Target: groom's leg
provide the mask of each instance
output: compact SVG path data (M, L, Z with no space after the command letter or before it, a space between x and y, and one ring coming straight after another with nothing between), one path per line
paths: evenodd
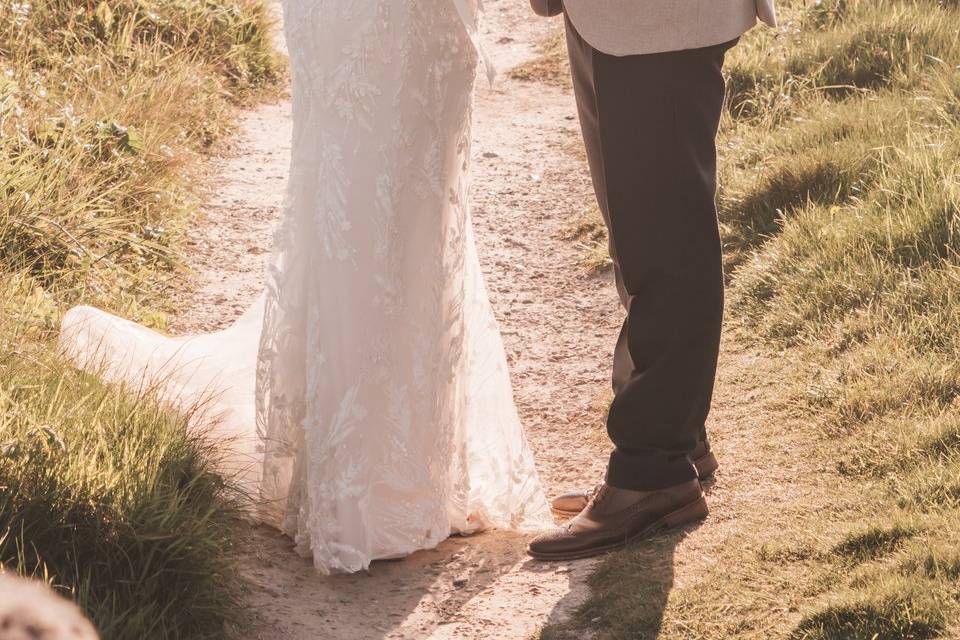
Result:
M713 391L722 322L724 286L715 200L716 182L715 139L725 93L721 69L725 52L732 43L701 49L617 58L595 50L581 38L568 20L568 42L576 95L587 152L600 209L607 224L617 286L628 315L621 332L614 357L614 399L608 416L608 432L616 447L610 461L607 482L617 488L640 490L666 488L697 478L688 455L705 435L704 427Z

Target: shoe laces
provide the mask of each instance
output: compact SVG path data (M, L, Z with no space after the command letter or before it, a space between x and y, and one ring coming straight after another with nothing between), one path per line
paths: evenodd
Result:
M608 493L607 485L604 481L594 486L588 493L589 499L591 504L596 505L601 503Z

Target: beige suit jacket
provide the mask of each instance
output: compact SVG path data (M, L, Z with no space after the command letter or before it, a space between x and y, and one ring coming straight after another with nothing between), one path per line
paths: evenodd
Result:
M771 26L776 26L776 14L773 0L562 0L531 0L534 10L541 15L553 15L563 8L580 35L595 49L616 56L645 54L705 47L729 41L741 35L755 25L758 18Z

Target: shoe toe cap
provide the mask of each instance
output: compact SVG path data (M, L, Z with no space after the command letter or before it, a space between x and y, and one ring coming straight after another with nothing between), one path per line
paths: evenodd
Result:
M528 551L535 554L549 554L563 551L567 545L569 538L569 533L566 527L558 527L539 534L532 540L528 543Z

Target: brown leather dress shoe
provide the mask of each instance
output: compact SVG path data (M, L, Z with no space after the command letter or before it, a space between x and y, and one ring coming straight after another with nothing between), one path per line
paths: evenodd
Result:
M581 491L566 493L556 497L552 502L551 507L554 514L562 518L572 518L581 512L587 505L598 487L587 491ZM707 443L701 441L691 454L691 459L697 470L698 476L701 481L706 481L714 475L719 466L719 462Z
M537 536L529 545L527 551L533 558L543 560L569 560L589 557L624 547L632 541L644 538L657 532L704 519L708 513L707 503L698 479L665 489L650 491L634 491L615 488L605 484L598 489L585 509L577 516L560 527Z

